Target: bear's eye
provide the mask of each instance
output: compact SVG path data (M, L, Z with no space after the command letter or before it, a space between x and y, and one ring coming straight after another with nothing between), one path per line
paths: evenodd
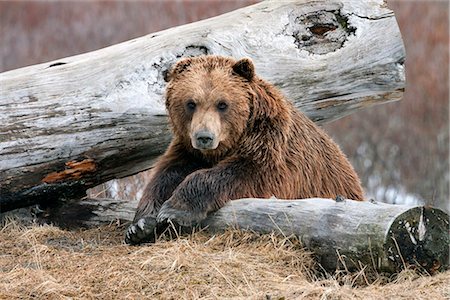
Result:
M196 103L192 100L189 100L186 104L187 109L191 111L194 111L196 107Z
M217 109L220 111L225 111L227 109L228 105L226 102L222 101L220 101L217 105Z

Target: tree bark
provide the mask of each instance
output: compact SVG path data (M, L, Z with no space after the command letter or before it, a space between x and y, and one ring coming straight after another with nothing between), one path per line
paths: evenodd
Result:
M393 12L387 8L383 0L369 2L357 0L331 0L327 1L272 1L264 2L210 19L166 30L96 51L11 71L0 74L0 210L5 211L43 201L52 202L59 198L76 198L84 195L86 189L111 179L131 175L151 167L153 159L163 153L170 139L163 99L164 82L163 78L169 67L181 57L214 54L252 58L259 75L277 86L294 102L295 106L319 124L337 119L364 107L400 99L405 86L404 65L405 54L401 37Z
M424 206L396 205L381 203L347 200L340 202L329 199L280 200L273 199L242 199L232 201L218 211L208 216L201 225L210 233L220 232L230 228L253 231L259 233L275 233L285 236L297 236L308 250L312 251L323 268L329 272L338 269L359 270L363 267L381 272L396 272L407 267L412 267L432 273L448 269L449 263L449 215L438 209ZM83 226L91 227L119 220L128 222L133 220L137 201L126 201L106 199L88 199L51 209L47 213L47 220L64 227Z

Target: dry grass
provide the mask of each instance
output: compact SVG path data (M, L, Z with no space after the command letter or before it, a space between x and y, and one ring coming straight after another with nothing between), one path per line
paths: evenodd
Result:
M313 272L315 268L310 254L301 249L300 245L293 239L283 239L270 235L259 236L255 234L231 231L213 237L200 232L174 240L161 240L154 244L136 247L125 245L122 241L124 228L116 225L87 230L65 231L56 227L35 225L25 226L14 220L8 220L0 229L0 299L145 299L347 299L449 299L450 271L431 277L420 276L409 272L402 273L387 283L378 280L368 285L351 284L362 274L351 274L346 277L322 279L316 277Z

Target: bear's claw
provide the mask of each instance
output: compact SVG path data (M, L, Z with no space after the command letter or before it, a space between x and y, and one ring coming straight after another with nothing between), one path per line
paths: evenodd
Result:
M156 219L157 223L161 223L172 222L178 225L187 227L191 227L196 225L206 218L206 213L189 211L177 209L173 207L170 203L170 201L166 201L162 206L158 214Z
M125 237L125 243L133 245L139 244L145 242L154 242L156 237L156 231L157 223L155 218L151 217L145 217L140 219L135 223L129 226L126 232Z

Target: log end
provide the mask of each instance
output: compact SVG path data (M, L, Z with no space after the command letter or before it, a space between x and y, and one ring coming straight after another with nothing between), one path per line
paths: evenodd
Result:
M444 271L448 269L449 265L449 247L450 243L449 232L449 215L439 209L427 207L415 207L401 214L394 220L389 229L386 238L384 246L387 256L389 265L397 270L408 268L418 269L432 274L438 271Z

